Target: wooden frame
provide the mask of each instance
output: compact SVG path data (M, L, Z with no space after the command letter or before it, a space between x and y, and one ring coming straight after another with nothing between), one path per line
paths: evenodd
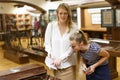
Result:
M115 14L113 9L104 9L106 10L101 10L101 27L111 27L115 26L115 15L114 17Z
M49 11L49 21L53 21L56 20L56 10L52 9L50 10Z
M1 13L0 16L0 31L3 31L3 21Z
M116 9L115 12L115 17L116 23L116 27L120 27L120 9Z

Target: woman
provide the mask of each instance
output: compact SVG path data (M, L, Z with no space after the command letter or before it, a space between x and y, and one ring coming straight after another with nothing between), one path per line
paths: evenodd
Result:
M47 27L45 35L45 50L47 51L48 55L46 58L45 62L48 67L53 69L54 73L54 76L62 80L75 80L75 54L71 54L73 53L73 49L71 48L69 39L70 35L76 31L77 31L77 26L73 23L72 18L72 16L70 8L68 4L64 3L63 3L59 5L56 11L57 15L57 21L50 22Z
M98 44L94 42L90 42L90 44L88 41L85 37L83 32L81 31L77 32L76 32L70 36L70 41L71 45L74 50L79 52L79 56L81 55L85 60L87 67L88 68L84 67L84 69L83 69L87 76L87 80L111 80L110 77L110 75L108 63L109 53L104 49L99 46L101 45L98 45Z

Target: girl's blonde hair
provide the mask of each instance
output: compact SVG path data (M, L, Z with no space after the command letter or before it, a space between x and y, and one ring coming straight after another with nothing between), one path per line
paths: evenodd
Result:
M69 30L68 33L72 27L73 22L72 19L72 13L69 5L65 3L61 3L58 7L56 11L57 15L58 22L59 20L58 13L60 8L65 9L68 13L67 25Z
M70 41L71 41L75 40L78 44L79 43L83 42L85 45L88 44L88 41L86 37L85 36L84 32L81 30L79 31L78 31L74 33L70 36Z

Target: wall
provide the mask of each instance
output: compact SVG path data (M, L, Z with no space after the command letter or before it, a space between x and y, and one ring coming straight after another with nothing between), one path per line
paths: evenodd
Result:
M2 4L4 3L0 3L0 13L4 13L2 14L7 13L13 13L14 9L14 7L10 5L12 5L13 4L6 3Z

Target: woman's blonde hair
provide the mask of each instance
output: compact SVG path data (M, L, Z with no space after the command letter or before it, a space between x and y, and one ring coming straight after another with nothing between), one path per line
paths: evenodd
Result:
M83 31L81 30L79 31L78 31L74 33L70 36L70 41L71 41L75 40L78 44L79 43L83 42L85 45L88 44L88 41Z
M65 3L61 3L58 7L56 11L57 13L57 18L59 22L59 20L58 13L60 8L65 9L68 13L67 25L69 30L69 32L72 27L73 22L72 19L72 13L69 5Z

